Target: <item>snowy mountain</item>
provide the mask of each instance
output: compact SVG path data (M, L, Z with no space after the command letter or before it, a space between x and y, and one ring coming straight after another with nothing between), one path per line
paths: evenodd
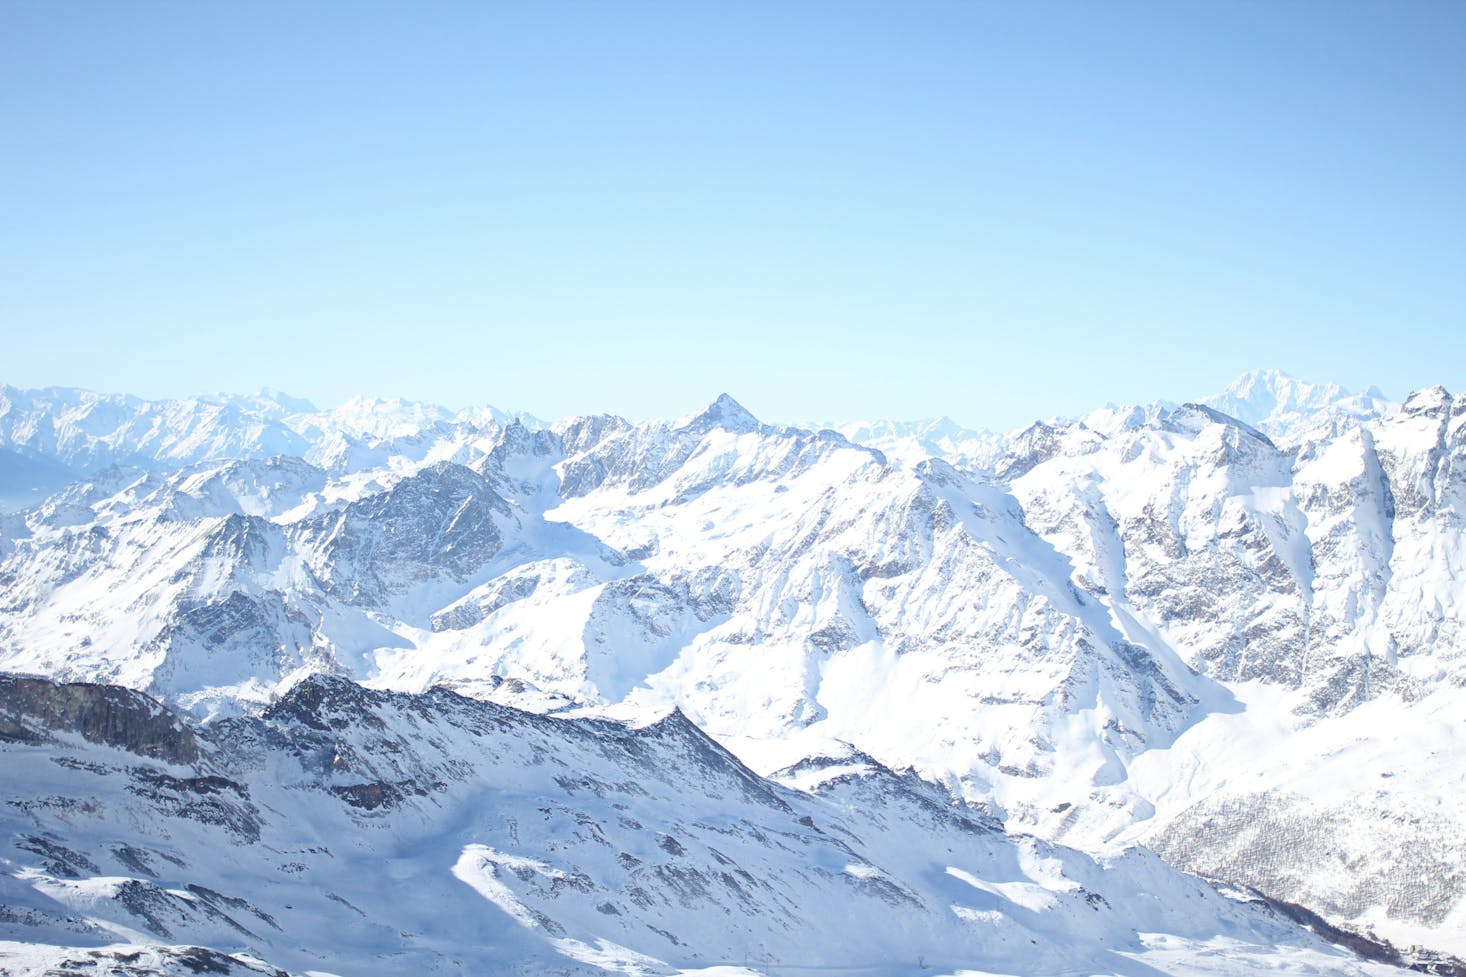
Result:
M356 398L333 410L320 411L308 402L267 389L250 396L222 395L178 401L158 401L65 388L22 390L0 384L0 446L7 476L15 469L10 456L62 466L76 477L117 465L167 470L199 462L291 456L301 457L336 471L383 463L404 456L420 462L434 449L443 457L468 449L467 442L488 436L517 419L541 428L543 424L526 414L512 415L489 408L470 408L456 413L438 406L399 400Z
M635 425L606 415L544 425L498 413L363 401L326 413L278 396L161 405L71 392L1 390L0 447L87 473L40 504L0 520L0 670L137 688L205 721L200 736L267 714L309 675L341 675L375 689L433 696L436 688L535 713L649 725L675 709L761 776L802 792L825 765L911 771L980 816L1111 859L1127 846L1146 842L1175 865L1304 907L1351 931L1466 958L1466 819L1450 801L1466 788L1466 753L1459 726L1466 669L1461 623L1466 397L1421 390L1399 405L1273 374L1248 375L1219 397L1194 404L1104 408L1078 420L1041 422L1007 435L981 435L946 424L812 430L763 424L726 395L686 419ZM275 436L298 439L274 455Z
M834 429L853 442L882 451L888 457L910 465L932 456L971 470L988 471L1003 449L1004 437L990 432L965 428L948 417L915 422L885 421L825 424L817 426Z
M8 973L294 973L759 974L811 969L862 974L1001 973L1230 974L1388 974L1399 970L1354 959L1259 900L1236 901L1139 849L1103 862L1030 838L1016 837L927 784L869 761L801 765L802 791L762 780L676 712L649 727L546 718L438 690L414 696L373 691L318 675L302 682L256 717L192 726L141 694L114 687L0 678L0 747L12 802L1 810L1 967Z
M1300 380L1276 370L1250 372L1241 377L1220 394L1203 399L1202 403L1230 416L1266 431L1280 444L1295 445L1309 439L1319 440L1326 431L1317 427L1322 424L1331 433L1336 433L1340 422L1353 423L1378 419L1393 406L1376 387L1360 395L1352 394L1336 384L1315 384Z

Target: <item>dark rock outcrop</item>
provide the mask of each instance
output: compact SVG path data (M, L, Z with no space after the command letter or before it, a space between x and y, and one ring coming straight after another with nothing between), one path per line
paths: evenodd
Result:
M193 732L153 699L141 693L119 687L85 683L57 683L43 679L0 674L0 739L25 742L44 740L51 733L76 733L93 743L120 748L145 757L186 765L198 761L199 749Z

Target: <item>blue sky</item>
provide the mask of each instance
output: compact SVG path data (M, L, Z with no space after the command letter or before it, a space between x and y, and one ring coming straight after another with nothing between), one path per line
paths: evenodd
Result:
M329 406L357 393L527 410L545 417L603 409L635 417L679 415L727 390L768 420L949 416L969 425L1002 428L1107 402L1200 397L1255 366L1399 394L1426 383L1466 390L1466 2L922 3L198 3L0 2L0 379L22 386L73 385L158 396L276 387Z

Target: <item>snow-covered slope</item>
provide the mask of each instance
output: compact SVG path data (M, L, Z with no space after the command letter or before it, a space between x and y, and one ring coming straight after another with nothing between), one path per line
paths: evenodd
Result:
M203 717L260 710L308 673L341 674L378 688L420 692L436 686L535 711L649 722L675 706L763 775L783 777L810 757L859 755L914 772L1014 827L1095 851L1149 839L1174 862L1314 908L1335 922L1463 956L1466 825L1446 801L1466 762L1448 717L1466 707L1461 603L1466 397L1426 389L1399 405L1260 373L1205 403L1104 408L1078 421L1045 421L1005 436L971 435L949 425L808 430L763 424L727 396L682 420L635 425L605 415L544 425L410 405L350 404L329 425L295 406L256 409L310 445L295 457L175 455L54 455L116 461L25 512L0 520L0 668L137 687ZM1325 869L1316 850L1249 827L1264 823L1327 825L1347 860ZM1346 770L1352 756L1396 774L1385 794L1353 777L1354 792L1324 790L1315 769ZM77 408L6 390L32 431L58 430ZM1393 875L1377 873L1409 836L1429 840ZM1415 872L1433 877L1424 889L1398 881ZM207 444L249 441L239 430ZM1407 747L1394 730L1419 729Z
M760 779L677 712L641 729L598 720L553 720L437 690L414 696L369 691L344 680L316 676L296 686L260 716L193 727L128 689L0 677L0 746L10 802L0 810L0 968L7 973L173 973L326 972L338 974L777 974L808 971L871 975L1104 973L1109 974L1387 974L1401 971L1357 959L1258 902L1237 902L1139 849L1102 862L1031 838L1016 837L919 780L870 763L802 764L803 792Z

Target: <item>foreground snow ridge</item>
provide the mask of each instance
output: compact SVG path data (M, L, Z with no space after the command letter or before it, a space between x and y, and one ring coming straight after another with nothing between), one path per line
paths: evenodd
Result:
M343 679L312 675L258 716L202 725L171 716L142 694L111 686L0 678L0 726L10 802L0 813L0 826L14 843L5 861L0 967L9 973L134 972L413 974L427 973L624 974L830 972L864 974L1244 974L1261 965L1280 973L1384 974L1395 968L1362 962L1258 901L1238 901L1138 850L1102 861L1031 837L1020 837L919 779L873 765L799 792L757 776L678 713L641 728L601 720L549 718L439 690L414 695L369 690Z
M626 745L673 733L731 770L738 796L810 798L894 779L1004 836L1015 860L1032 843L1086 852L1102 874L1142 856L1275 901L1284 934L1303 921L1380 957L1442 970L1466 955L1466 820L1455 799L1466 794L1466 643L1459 580L1466 577L1466 397L1431 387L1396 403L1263 371L1195 403L1113 407L1004 434L969 431L949 421L797 427L767 425L727 395L679 420L634 424L606 414L547 423L499 411L359 400L330 412L276 393L161 403L60 389L0 392L0 672L146 692L158 722L189 731L199 755L172 758L207 779L226 730L269 762L240 783L262 826L284 808L257 802L308 768L344 814L330 860L297 858L299 880L342 870L340 849L363 852L358 870L394 889L430 847L420 943L343 957L449 967L447 905L483 905L522 939L495 952L498 967L526 948L589 973L700 967L884 966L879 972L1150 973L1123 961L1136 952L1162 972L1236 972L1258 939L1130 919L1113 932L1071 886L1110 895L1033 854L1012 873L934 854L913 877L902 856L782 843L823 861L743 859L704 839L766 888L712 857L694 886L669 863L653 882L502 836L473 830L472 799L439 796L461 773L443 735L411 748L435 775L343 779L339 772L396 762L321 739L314 767L276 748L335 729L278 718L326 675L368 697L402 692L424 706L471 701L590 727ZM89 773L57 753L6 811L30 825L0 839L11 881L62 906L180 900L219 922L187 885L230 888L111 863L38 812L55 796L88 808ZM323 960L290 963L258 927L208 903L264 943L252 944L229 925L196 944L235 962L332 971ZM521 793L483 795L518 831L548 819L561 846L594 830L547 814L540 782ZM39 741L4 727L6 773L55 728L92 729L69 691L37 718ZM880 926L858 907L800 922L837 892L885 893ZM98 926L132 946L184 946L131 915ZM658 910L657 891L698 899L699 887L719 894L722 916L703 931L679 900ZM891 818L850 829L925 847L926 827ZM631 820L690 852L665 808ZM36 942L4 890L0 937ZM62 845L97 868L55 873L44 845ZM1054 941L1080 948L1105 933L1104 956L1036 949ZM598 896L585 917L563 918L574 892ZM950 957L913 936L918 930L972 955ZM1151 898L1142 884L1122 897L1128 913ZM147 967L187 967L159 948ZM708 807L698 831L730 827ZM725 872L748 897L723 900Z

